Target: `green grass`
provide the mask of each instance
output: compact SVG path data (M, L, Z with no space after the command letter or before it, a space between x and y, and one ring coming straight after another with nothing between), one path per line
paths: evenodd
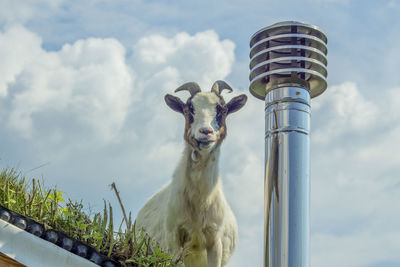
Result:
M4 206L9 209L31 218L45 225L46 229L54 229L62 232L95 248L101 253L119 262L124 266L175 267L180 263L180 257L169 255L160 249L154 241L149 237L139 231L135 231L135 225L132 220L130 212L127 216L116 187L114 183L111 185L119 201L124 216L117 228L114 223L112 206L104 200L104 207L103 211L95 213L88 212L83 205L82 201L78 202L70 199L64 200L62 191L58 191L57 187L51 188L46 188L39 180L35 179L28 180L19 173L13 169L3 169L0 173L0 205Z

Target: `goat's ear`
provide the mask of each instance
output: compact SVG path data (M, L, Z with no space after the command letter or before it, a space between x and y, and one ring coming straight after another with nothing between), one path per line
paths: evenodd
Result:
M243 107L247 101L247 96L244 94L237 96L231 99L226 105L227 109L227 113L229 114L237 111Z
M183 109L185 104L181 101L178 97L177 97L169 94L165 95L165 101L168 106L173 110L183 114Z

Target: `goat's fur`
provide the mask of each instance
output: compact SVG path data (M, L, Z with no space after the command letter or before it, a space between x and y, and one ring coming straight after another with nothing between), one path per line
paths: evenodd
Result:
M212 92L200 92L197 83L187 83L176 90L181 91L183 87L190 85L190 91L192 95L185 104L178 98L166 94L166 102L172 109L183 114L186 120L184 136L185 146L182 158L173 175L172 181L155 194L151 198L140 211L136 219L136 229L143 229L164 248L170 252L176 254L183 249L184 253L184 263L186 267L220 267L225 265L233 252L237 241L237 223L232 211L227 202L223 193L221 179L218 168L218 163L221 144L226 135L225 119L228 114L236 111L244 105L247 99L245 95L238 96L226 104L220 93L224 88L218 90L218 85L231 89L226 83L219 81L214 84Z

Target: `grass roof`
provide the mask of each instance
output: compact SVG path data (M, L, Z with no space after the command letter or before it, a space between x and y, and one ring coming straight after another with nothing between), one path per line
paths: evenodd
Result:
M114 183L111 185L119 201L124 216L119 225L114 225L113 211L113 207L104 200L104 210L93 214L80 201L67 200L63 199L63 192L55 188L46 188L40 180L34 179L28 180L14 169L4 169L0 171L0 205L19 213L45 225L46 229L53 229L59 231L88 245L93 247L102 254L118 262L123 266L138 266L171 267L178 266L181 260L179 256L175 256L169 255L161 249L158 246L150 237L135 229L135 225L131 217L131 212L127 216L116 187Z

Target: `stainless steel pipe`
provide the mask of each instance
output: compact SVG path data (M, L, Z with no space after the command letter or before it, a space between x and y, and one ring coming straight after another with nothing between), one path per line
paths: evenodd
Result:
M250 91L255 97L265 100L265 114L266 118L265 137L265 188L264 267L309 267L310 263L309 249L310 245L309 203L310 195L310 154L309 150L310 114L310 99L323 93L327 86L326 80L327 74L326 45L327 39L324 33L315 26L298 22L289 21L272 25L259 31L251 37L250 68Z

